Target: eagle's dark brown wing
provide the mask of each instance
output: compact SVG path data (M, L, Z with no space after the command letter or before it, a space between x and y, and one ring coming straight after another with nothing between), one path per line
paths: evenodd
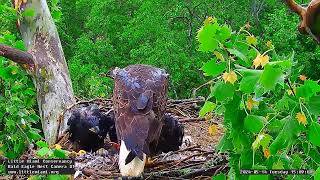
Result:
M164 70L145 65L132 65L122 69L116 68L113 73L114 74L115 84L113 98L116 122L116 128L119 139L124 141L128 149L141 159L143 153L150 154L150 147L155 147L159 138L163 123L162 121L164 114L167 101L168 76Z

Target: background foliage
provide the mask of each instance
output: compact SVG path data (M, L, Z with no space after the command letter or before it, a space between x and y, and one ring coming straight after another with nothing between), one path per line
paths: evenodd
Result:
M23 153L30 142L41 138L40 131L37 127L36 123L39 123L39 118L37 115L36 100L34 86L31 79L24 70L20 68L17 64L0 57L0 156L4 156L8 158L18 158ZM6 44L19 49L24 50L24 45L17 33L15 22L17 17L14 9L10 7L9 2L0 0L0 43ZM3 165L0 164L0 174L3 173Z
M271 40L276 48L281 50L279 54L289 54L294 50L299 63L305 65L304 72L310 78L317 79L320 75L317 60L319 48L310 38L299 34L297 30L298 16L290 12L283 2L275 0L246 0L234 1L230 0L204 1L200 0L190 1L160 1L150 0L146 1L136 0L123 1L111 0L104 1L88 0L72 0L68 1L61 1L62 21L58 25L65 52L69 65L74 88L77 96L88 98L98 96L109 96L112 89L112 81L104 75L109 69L116 66L123 67L129 64L140 63L155 65L165 69L171 74L170 97L175 98L185 98L190 96L193 88L197 87L204 83L206 79L199 70L207 57L196 51L197 45L195 41L196 33L205 17L210 15L218 18L220 23L225 23L236 29L250 21L251 31L263 40ZM206 90L200 90L200 95L206 94ZM300 3L309 3L306 1L296 1Z

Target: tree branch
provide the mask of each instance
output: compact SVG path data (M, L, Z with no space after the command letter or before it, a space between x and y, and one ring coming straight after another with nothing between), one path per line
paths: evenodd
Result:
M22 51L21 50L10 47L3 44L0 44L0 56L7 58L21 65L26 64L30 66L34 66L34 61L33 57L30 53Z
M298 4L293 0L285 0L285 1L291 10L298 14L302 17L303 17L306 11L306 9L300 5Z

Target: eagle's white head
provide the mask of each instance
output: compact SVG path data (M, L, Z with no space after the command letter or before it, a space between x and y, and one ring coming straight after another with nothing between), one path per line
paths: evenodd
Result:
M127 159L130 153L130 152L127 148L123 140L122 139L120 147L119 160L119 166L120 172L122 176L133 177L138 177L142 175L146 161L146 155L147 154L143 153L143 160L140 160L136 155L129 163L125 162L128 161Z

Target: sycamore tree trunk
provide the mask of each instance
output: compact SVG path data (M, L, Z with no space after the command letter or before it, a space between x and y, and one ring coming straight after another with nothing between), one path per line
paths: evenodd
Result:
M35 16L22 17L19 19L18 26L28 52L23 52L4 45L0 45L0 55L1 55L18 63L27 70L32 77L36 88L39 111L45 138L49 144L54 144L59 137L67 129L67 117L70 113L65 113L66 109L76 102L75 101L68 69L56 27L50 13L46 0L14 0L13 3L16 9L21 13L25 10L29 9L35 12Z

